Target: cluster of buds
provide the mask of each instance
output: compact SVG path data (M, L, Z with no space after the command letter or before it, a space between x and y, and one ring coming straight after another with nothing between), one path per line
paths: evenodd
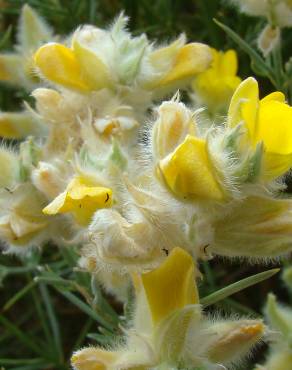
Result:
M25 5L20 23L22 52L26 56L33 74L23 70L23 63L16 62L16 73L9 73L7 55L0 56L0 79L14 83L15 76L26 76L26 81L37 75L37 85L33 84L34 106L26 105L26 112L0 114L0 134L7 139L24 139L17 147L2 147L0 153L1 172L0 177L0 237L10 253L25 252L32 247L40 247L51 240L61 247L65 243L79 246L81 256L79 266L98 278L106 290L123 300L131 283L136 289L136 302L132 325L125 334L125 344L111 349L89 348L79 351L71 358L74 368L80 370L103 369L201 369L212 370L232 366L264 336L265 328L261 321L248 319L213 321L205 316L199 303L195 278L198 261L217 255L262 260L276 257L291 251L292 201L279 196L284 187L283 177L292 165L292 109L281 92L275 92L260 100L257 80L251 77L243 81L237 76L237 59L234 51L218 52L201 43L187 43L184 34L167 46L155 46L146 36L132 37L126 28L127 19L122 13L108 30L86 25L79 28L69 37L58 43L34 11ZM176 90L191 88L196 106L188 107L180 101ZM211 116L227 111L227 119L215 124L201 115L201 104L207 105ZM168 94L175 95L171 101L161 101Z

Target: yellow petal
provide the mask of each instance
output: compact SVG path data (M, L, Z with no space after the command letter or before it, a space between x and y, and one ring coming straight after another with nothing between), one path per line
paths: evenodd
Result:
M81 67L73 51L62 44L53 43L49 43L39 48L34 57L34 62L41 74L43 76L50 81L70 89L76 89L82 91L87 91L91 89L85 81L83 77Z
M115 352L107 351L102 349L96 348L85 348L73 354L71 360L72 366L77 370L105 370L109 369L112 364L114 363L118 356Z
M148 273L142 275L142 282L145 290L148 303L151 311L153 322L156 324L176 310L191 304L197 304L199 301L197 289L194 276L194 263L192 258L187 252L180 248L175 248L161 265L159 268Z
M166 184L175 194L184 198L198 198L220 200L224 199L224 195L214 176L214 171L211 167L206 148L206 141L189 135L188 135L182 144L178 146L176 150L164 159L160 161L160 170L163 178Z
M169 72L165 76L162 80L158 81L158 87L181 81L185 79L194 77L195 75L204 71L210 65L212 58L210 48L206 45L198 43L191 43L182 47L178 53L175 59L173 66Z
M86 225L90 222L93 215L97 209L111 207L112 203L112 191L111 189L99 186L91 186L85 184L82 178L76 176L69 184L65 192L62 193L53 200L48 206L43 209L43 213L50 215L55 215L55 214L72 212L78 223L82 225Z
M45 128L28 113L26 112L21 112L19 113L0 113L0 136L5 138L12 139L21 139L31 135L37 136L41 136L45 132Z
M79 63L82 69L83 76L87 83L91 88L96 90L108 87L112 84L110 77L108 68L97 55L79 40L78 37L74 37L72 45L75 56Z
M225 53L218 51L215 49L211 49L213 60L210 68L199 74L197 78L193 81L192 86L196 95L202 103L208 107L209 111L213 112L220 111L225 111L229 104L233 93L242 80L236 75L237 69L237 59L235 51L229 50Z
M270 181L276 178L281 176L289 170L292 166L292 153L286 155L266 152L264 155L263 167L262 174L262 178L266 181Z
M281 92L277 91L272 93L271 93L264 97L264 98L259 102L264 103L268 101L276 101L284 103L286 99L285 100L285 95Z
M184 46L185 40L185 36L181 35L178 39L173 42L165 47L160 48L151 53L150 57L150 61L153 66L159 70L161 70L169 61L170 60L176 56L179 51L180 48Z
M244 120L245 126L247 127L250 137L253 138L255 134L256 127L259 103L259 98L258 83L254 78L250 77L240 83L240 84L234 93L232 97L228 113L228 123L229 127L234 127Z
M266 100L260 102L260 110L256 135L256 141L263 141L265 149L268 152L285 155L292 153L292 107L284 103L274 100Z
M227 51L221 54L220 63L220 69L219 69L222 75L229 76L235 76L237 72L238 66L237 59L237 55L235 50L234 50L231 49Z

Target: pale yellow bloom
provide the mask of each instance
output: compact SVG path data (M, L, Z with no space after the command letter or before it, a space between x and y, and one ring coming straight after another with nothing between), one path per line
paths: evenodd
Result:
M1 189L1 193L0 206L1 210L0 215L0 233L1 239L5 241L9 246L16 247L21 247L32 246L36 244L40 244L44 237L48 238L46 231L49 226L49 219L41 212L46 200L31 184L21 184L16 187Z
M241 83L233 95L229 109L228 116L228 126L234 127L242 122L247 131L248 141L254 149L258 143L262 142L264 147L264 160L262 172L263 178L269 180L273 179L282 175L292 166L292 108L285 101L285 96L280 92L275 92L260 100L259 97L258 83L255 79L250 77Z
M91 370L95 369L112 370L125 369L129 370L138 369L143 370L163 368L167 369L180 367L189 368L202 367L208 369L213 369L215 364L226 364L250 349L261 337L264 331L264 327L260 320L249 320L225 321L214 324L203 318L199 303L198 293L195 282L195 267L191 256L180 248L174 248L164 262L156 270L140 275L133 275L133 282L136 292L136 308L133 320L133 327L129 330L125 347L119 347L112 351L99 348L86 348L76 352L72 357L72 364L75 369L82 370Z
M232 257L239 256L259 258L271 257L272 258L290 252L292 247L291 242L292 218L292 203L290 199L275 199L268 197L252 196L242 200L236 201L226 210L218 212L217 218L211 222L214 231L212 240L209 251L219 255Z
M233 50L229 50L225 52L219 51L215 49L211 49L213 58L211 66L205 71L198 75L192 84L196 99L199 104L206 105L209 110L213 113L227 108L232 95L236 88L241 83L241 78L237 76L238 65L236 52Z
M78 223L84 226L88 224L91 220L93 215L97 209L111 207L112 203L112 190L108 188L100 186L95 186L86 179L77 176L69 183L65 191L59 195L47 206L43 209L43 213L49 215L53 215L65 213L72 213Z

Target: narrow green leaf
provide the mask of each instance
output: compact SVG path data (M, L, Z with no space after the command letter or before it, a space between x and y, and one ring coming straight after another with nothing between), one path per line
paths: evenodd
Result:
M5 365L34 365L38 364L39 365L44 363L44 362L43 358L25 359L14 359L0 358L0 364L4 366Z
M55 285L54 288L82 311L105 327L106 328L111 331L113 331L115 327L94 311L90 306L85 303L75 295L73 293L59 289Z
M267 279L271 277L281 270L277 268L265 271L243 279L239 281L221 289L209 295L201 300L201 304L205 307L209 306L222 300L240 291L258 283Z
M3 308L3 311L9 310L17 301L23 297L34 287L36 283L33 281L32 281L29 283L24 287L20 290L13 296L7 301Z
M0 315L0 323L8 330L13 333L15 337L17 337L19 341L23 343L23 345L29 348L34 352L42 356L44 352L42 348L37 344L23 331L17 327L15 325L2 315Z
M50 295L48 291L47 287L44 283L39 285L40 290L46 309L47 314L49 319L54 340L56 352L58 355L60 361L62 362L64 359L62 351L62 343L59 325L58 321L53 305L51 301Z

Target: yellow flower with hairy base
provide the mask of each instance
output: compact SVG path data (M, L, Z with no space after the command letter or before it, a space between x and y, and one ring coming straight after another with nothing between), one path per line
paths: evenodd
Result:
M150 90L163 90L172 89L178 86L184 85L197 74L203 72L211 62L211 54L208 46L200 43L186 43L185 35L181 35L178 39L168 46L154 49L144 34L138 37L132 37L126 28L128 19L121 14L109 30L104 30L91 26L85 26L74 32L70 47L57 43L49 43L41 47L34 55L35 66L40 76L58 85L84 93L91 91L95 91L106 88L116 90L116 88L125 89L128 95L130 86L135 92L137 88L148 96Z
M157 269L141 275L133 274L133 282L136 292L136 303L133 318L133 327L128 331L125 345L109 350L91 347L76 352L72 357L72 364L75 370L91 370L95 369L106 370L131 369L148 370L154 368L176 369L181 368L199 368L213 369L216 364L226 364L247 352L263 335L264 327L260 320L248 320L224 321L215 323L204 318L201 311L197 289L195 282L195 266L192 258L187 252L180 248L174 248L166 259Z
M210 67L205 71L198 75L192 84L192 87L194 91L196 100L201 104L206 105L210 112L214 113L218 111L225 110L228 106L233 93L241 81L241 78L236 75L238 67L237 56L236 52L233 50L229 50L225 52L219 51L215 49L211 49L213 59Z
M154 124L152 136L152 148L155 159L157 163L156 168L156 174L161 181L177 196L184 199L203 199L222 200L225 196L224 191L217 178L216 170L213 165L209 152L208 144L206 139L198 137L194 115L183 103L173 101L171 102L164 102L160 107L158 113L158 118Z
M284 174L292 165L292 107L285 102L285 96L280 92L276 92L272 93L260 100L258 84L254 78L250 77L245 80L239 85L232 98L228 113L228 123L229 127L235 127L242 122L247 131L248 141L255 148L258 143L262 142L264 147L264 153L262 175L265 180L272 180Z
M72 213L76 220L81 225L88 225L93 215L97 209L111 207L112 203L112 190L108 188L100 186L95 186L84 178L80 177L75 177L68 185L65 191L57 196L50 204L43 209L43 213L49 215L53 215L67 213Z

